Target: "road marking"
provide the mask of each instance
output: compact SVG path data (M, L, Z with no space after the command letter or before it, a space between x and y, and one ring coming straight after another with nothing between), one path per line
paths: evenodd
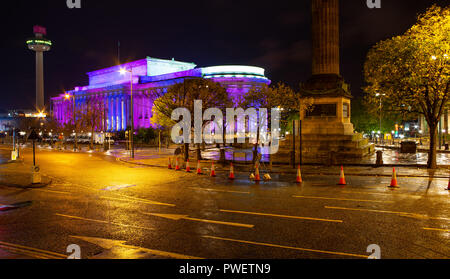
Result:
M132 187L136 187L138 185L131 185L128 184L124 185L117 185L106 187L108 188L100 189L103 191L114 191L128 188Z
M379 213L396 214L401 216L408 217L423 219L445 220L450 220L449 218L439 217L430 217L422 214L403 212L399 212L382 210L366 209L355 208L351 208L335 207L325 206L325 208L329 209L346 210L355 211L372 212Z
M96 245L104 249L110 250L114 247L120 247L132 250L136 250L160 256L172 258L177 259L202 259L200 258L186 255L175 253L145 248L136 246L129 245L123 244L127 241L114 240L110 239L105 239L92 237L76 236L70 236L70 237L82 240Z
M149 202L150 203L162 205L175 207L177 205L165 203L153 201L151 200L139 198L131 196L129 196L122 194L117 193L113 193L114 195L128 199L134 200L136 201L140 201L145 203Z
M73 219L75 219L92 222L100 223L118 226L125 227L141 229L148 230L155 230L154 228L137 226L124 224L120 223L104 221L105 220L100 220L85 218L76 216L72 216L56 213L55 215L62 217Z
M313 199L333 200L346 201L366 202L386 203L392 203L395 201L387 201L369 200L354 199L336 198L320 197L306 196L292 196L295 198Z
M50 259L48 256L44 256L41 254L36 253L25 250L13 248L13 247L4 246L0 244L0 248L4 250L8 251L11 253L19 255L23 255L31 257L38 259ZM51 257L51 259L55 259L52 257Z
M72 193L60 191L49 190L41 189L35 189L35 191L46 192L60 194L72 194Z
M136 202L148 204L166 206L175 207L175 205L174 204L170 204L164 203L148 200L136 198L131 197L123 198L105 197L99 197L102 199L114 200L118 201L131 202Z
M234 213L241 214L253 215L260 216L276 217L283 218L297 219L306 220L319 221L330 222L341 223L344 221L340 220L324 219L308 217L293 216L283 215L273 214L265 213L247 212L243 211L227 210L220 210L220 212Z
M196 190L208 191L217 192L222 192L233 193L246 194L250 194L250 192L238 191L221 190L219 189L202 188L199 187L188 187L188 188Z
M143 214L169 219L178 221L182 219L187 220L199 222L217 224L224 225L241 227L248 228L254 228L254 225L238 223L209 220L204 219L192 218L186 215L166 214L146 213Z
M302 251L313 252L318 253L335 255L348 256L354 257L363 258L367 259L369 257L366 255L353 254L351 253L337 252L321 250L312 249L295 247L286 246L267 243L264 243L249 241L233 239L217 237L213 236L203 236L201 237L212 239L219 240L249 244L262 246L266 246L275 248L279 248L295 250Z
M353 194L360 194L377 195L395 196L396 196L414 197L415 198L423 198L424 196L415 195L403 194L399 194L394 192L390 193L384 193L366 192L362 192L354 191L356 192L348 191L342 191L342 193Z
M446 229L432 228L422 228L425 230L437 231L450 232L450 229Z
M37 257L43 259L66 259L68 255L65 255L49 251L39 249L21 245L9 243L1 241L0 242L0 247L1 247L7 250L16 252L17 253L21 253L26 255L29 256Z

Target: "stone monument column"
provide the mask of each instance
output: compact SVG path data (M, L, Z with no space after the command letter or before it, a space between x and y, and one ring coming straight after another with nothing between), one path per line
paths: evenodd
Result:
M311 0L312 26L312 76L301 85L300 92L306 103L313 105L307 110L302 110L300 116L302 123L302 154L306 162L326 162L333 164L334 160L352 157L360 158L372 152L375 148L368 143L368 139L363 139L362 135L354 133L354 128L351 122L351 98L350 87L340 74L340 53L339 0Z
M312 48L313 52L312 67L312 75L327 74L333 74L340 75L339 30L339 0L312 0Z

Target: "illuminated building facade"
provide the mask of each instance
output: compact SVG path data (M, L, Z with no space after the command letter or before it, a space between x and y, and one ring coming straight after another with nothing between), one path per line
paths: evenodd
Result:
M198 68L195 64L170 60L165 60L148 57L144 59L88 73L90 85L76 88L52 99L52 109L54 118L61 124L67 124L72 122L73 101L75 101L75 111L85 110L88 102L97 102L103 107L102 126L96 130L111 132L124 131L131 125L130 74L121 75L120 70L125 69L132 72L134 125L136 129L152 127L151 120L153 103L156 98L156 94L166 92L168 87L177 83L183 83L185 79L200 78L210 79L223 85L234 102L240 97L248 93L251 88L270 84L270 80L265 77L265 70L257 67L243 66L221 66ZM74 98L66 99L64 94L70 94Z

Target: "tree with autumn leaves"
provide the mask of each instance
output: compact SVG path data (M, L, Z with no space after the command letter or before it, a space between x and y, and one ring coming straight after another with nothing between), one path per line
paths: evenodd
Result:
M225 109L233 105L225 88L218 83L208 79L194 78L196 79L187 79L182 83L178 83L171 86L167 89L167 92L155 92L157 98L154 102L153 111L152 123L169 128L177 123L171 119L172 113L176 108L187 108L193 115L194 111L194 105L196 100L201 100L204 111L208 108L218 108L225 114ZM185 143L184 148L185 152L184 156L186 161L188 158L189 144ZM201 159L200 152L200 145L197 143L197 151L198 159ZM191 121L192 129L194 129L194 121Z
M399 115L423 115L429 127L430 139L430 149L428 159L428 168L436 168L436 152L437 130L440 119L449 100L450 72L450 6L442 7L434 5L423 14L418 16L417 23L404 34L378 43L369 51L364 68L364 74L367 85L365 89L366 94L365 98L367 103L371 104L375 108L379 108L380 96L383 96L382 101L383 111L390 114Z

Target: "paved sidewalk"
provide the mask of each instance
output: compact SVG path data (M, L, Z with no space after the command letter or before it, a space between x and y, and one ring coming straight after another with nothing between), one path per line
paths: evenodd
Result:
M42 183L38 184L32 184L32 170L31 165L24 164L22 161L18 160L19 161L0 164L0 186L6 187L19 188L42 188L47 186L51 184L52 180L48 177L42 173Z

